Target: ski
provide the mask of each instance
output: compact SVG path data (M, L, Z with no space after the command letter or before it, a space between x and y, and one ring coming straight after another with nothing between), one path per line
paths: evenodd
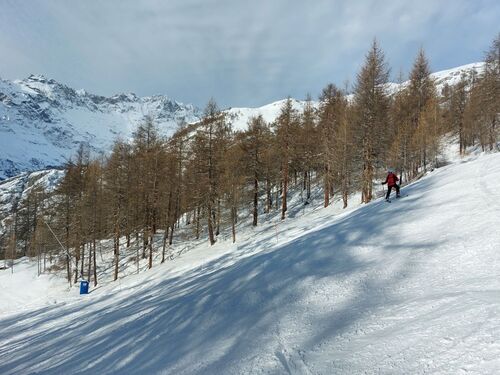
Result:
M396 197L396 199L400 199L401 198L406 197L409 195L407 194L402 195L404 194L401 195ZM390 199L386 199L384 200L388 203L390 203L393 201Z

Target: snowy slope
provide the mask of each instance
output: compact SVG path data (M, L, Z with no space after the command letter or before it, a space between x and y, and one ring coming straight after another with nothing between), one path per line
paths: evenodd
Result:
M225 111L228 115L234 130L246 130L248 127L248 122L251 117L255 117L262 114L264 120L268 123L272 123L279 115L281 109L286 100L286 99L277 101L261 107L253 108L231 108ZM292 99L292 107L299 112L302 112L307 102L303 101ZM312 102L314 107L318 107L318 102Z
M17 299L12 308L0 309L0 374L84 374L386 374L463 373L500 374L500 231L500 154L491 154L458 161L431 173L403 190L408 196L389 204L379 200L340 215L337 205L326 209L304 208L293 212L285 222L272 221L240 234L236 246L221 240L212 248L202 244L178 258L143 274L135 275L93 290L88 296L79 297L75 288L34 304L28 300L23 307ZM0 272L0 300L21 291L7 269Z
M0 80L0 179L14 176L20 172L41 169L53 166L61 166L69 157L73 155L81 143L87 144L96 153L108 151L112 143L118 138L127 139L146 115L151 116L164 134L170 134L174 132L179 121L184 120L188 122L199 121L199 111L191 105L184 105L161 95L140 98L132 94L121 94L109 98L87 93L83 90L75 90L46 77L33 75L23 80L13 81Z
M11 274L11 269L0 271L0 284L4 292L2 292L2 307L0 311L4 312L8 309L38 309L42 305L48 305L57 304L57 300L62 296L67 300L68 296L68 286L64 279L53 274L42 274L38 276L37 268L25 258L15 263L13 272ZM4 265L2 260L0 267Z
M452 86L457 84L460 80L463 75L470 77L471 74L480 74L484 72L484 62L477 62L469 64L446 70L441 71L431 74L431 76L434 80L438 89L438 90L442 90L445 84Z
M262 115L264 119L269 123L273 122L277 117L283 104L287 100L281 100L261 107L251 108L232 108L226 111L233 123L234 130L245 130L248 126L248 120L253 116ZM453 86L458 83L462 75L469 76L473 74L479 74L484 71L484 62L479 62L461 66L443 71L432 73L431 77L435 82L438 93L441 93L445 85ZM400 84L391 82L387 84L387 93L393 94L402 88L408 85L409 80ZM300 112L302 112L306 103L305 101L293 99L293 107ZM319 102L311 102L316 109L319 105ZM347 97L352 100L352 94Z

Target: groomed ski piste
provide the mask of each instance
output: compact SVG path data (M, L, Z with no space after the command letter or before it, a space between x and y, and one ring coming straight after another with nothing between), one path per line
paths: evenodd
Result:
M204 241L175 259L146 272L128 276L115 283L107 283L80 297L75 286L69 291L63 280L45 275L37 279L36 269L25 260L10 270L0 271L0 374L9 374L436 374L500 374L500 153L471 155L435 170L401 191L409 195L388 205L382 198L344 212L336 204L326 209L316 206L308 210L297 209L285 222L274 221L241 231L237 244L222 239L211 248Z

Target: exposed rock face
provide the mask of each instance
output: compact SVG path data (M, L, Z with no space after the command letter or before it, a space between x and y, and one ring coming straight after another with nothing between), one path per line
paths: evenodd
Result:
M133 94L123 94L107 97L90 94L83 90L76 90L50 79L37 75L32 75L26 79L19 81L0 80L0 179L5 179L26 171L30 171L62 165L67 159L73 155L81 143L88 145L93 152L97 153L109 151L112 142L118 138L127 139L146 115L152 117L163 134L172 134L180 121L195 122L199 120L200 111L191 105L185 105L160 95L140 98Z

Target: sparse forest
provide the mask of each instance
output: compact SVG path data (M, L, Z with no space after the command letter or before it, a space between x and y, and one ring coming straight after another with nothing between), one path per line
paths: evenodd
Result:
M206 106L202 120L195 124L180 124L175 134L168 138L161 137L153 118L146 118L135 132L131 142L117 140L109 155L93 158L83 147L65 167L65 175L57 189L50 193L34 185L26 198L15 207L1 242L2 259L24 256L38 257L40 273L47 259L58 259L69 283L75 283L83 276L97 286L97 246L103 240L112 242L114 258L114 280L119 278L120 249L136 244L134 262L147 258L149 268L154 267L154 254L161 254L161 262L168 260L170 248L180 227L188 228L191 238L206 238L213 246L223 230L229 230L233 242L237 242L237 223L244 218L256 227L262 221L261 216L274 210L286 221L290 191L301 190L306 205L315 187L321 189L325 208L338 199L345 209L353 192L361 192L361 201L367 203L376 198L375 183L380 180L387 167L396 169L403 183L408 183L439 164L440 142L444 135L452 133L458 138L461 154L478 145L483 150L495 150L500 139L500 34L486 53L484 73L474 76L463 76L458 84L446 87L439 93L430 75L430 64L423 49L418 51L407 82L392 93L388 88L390 70L381 47L374 41L355 80L352 91L329 84L320 93L317 106L309 97L301 113L295 109L291 97L283 102L279 115L273 123L266 123L262 116L251 117L246 131L233 131L229 117L211 100Z

